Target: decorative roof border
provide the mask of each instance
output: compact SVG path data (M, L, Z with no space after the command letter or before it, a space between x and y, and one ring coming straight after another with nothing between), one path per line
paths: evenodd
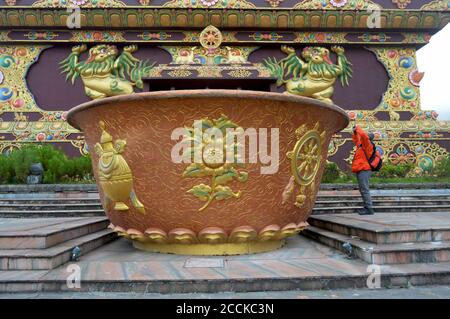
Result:
M4 0L5 7L36 8L65 8L76 5L81 8L101 8L105 9L114 8L172 8L201 9L205 10L212 9L264 9L271 8L313 10L363 10L376 7L383 9L383 5L371 0L304 0L299 2L291 7L283 6L284 0L266 0L262 2L266 6L259 6L250 0L173 0L157 5L151 5L153 0L139 0L131 4L127 4L126 1L116 0L37 0L30 5L20 5L20 0ZM450 0L433 0L428 3L423 4L419 10L438 11L446 11L450 10ZM397 6L398 10L418 10L417 5L415 9L407 9L413 0L391 0L391 2ZM391 8L384 8L392 11Z
M86 8L81 10L81 28L169 28L193 28L200 29L210 25L214 25L220 28L262 28L275 30L280 29L324 28L333 29L351 28L356 29L367 29L367 22L371 15L369 11L341 10L302 10L278 8L236 9L194 9L135 7L126 7L128 8L94 9ZM17 27L30 28L48 27L57 28L65 28L67 19L70 14L65 8L42 8L0 7L0 27L13 28ZM421 29L430 30L438 30L450 22L450 11L392 10L380 10L380 25L382 29L413 30Z
M332 44L336 43L345 44L427 44L432 36L426 32L335 32L307 31L303 32L287 31L262 31L222 31L223 43L254 44L272 43L287 44ZM0 42L15 42L19 43L26 42L65 43L91 43L110 42L119 43L123 42L130 43L199 43L200 31L162 30L143 31L139 30L119 31L97 30L54 30L30 29L26 30L20 29L13 29L0 32Z

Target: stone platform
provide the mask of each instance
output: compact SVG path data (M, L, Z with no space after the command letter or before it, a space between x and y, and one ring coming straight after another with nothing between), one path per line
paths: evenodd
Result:
M256 255L225 257L199 257L156 254L136 250L124 239L113 241L117 236L106 228L109 223L102 210L95 187L77 186L73 189L68 186L53 189L49 186L35 189L11 187L0 195L0 216L8 216L17 218L0 218L0 292L27 293L73 293L66 284L71 249L78 245L83 249L80 262L82 282L80 292L117 293L200 293L334 289L365 289L368 276L367 267L372 263L380 264L382 287L401 287L438 284L450 284L450 208L450 189L444 184L437 190L426 184L402 189L373 189L372 194L380 213L373 216L361 216L344 212L355 212L361 204L359 192L349 185L334 187L322 185L313 214L309 220L311 226L302 235L291 238L283 249ZM352 245L354 259L350 259L344 254L342 244L347 242ZM103 215L98 217L82 217L82 216Z
M314 215L308 220L311 225L304 233L308 237L337 249L343 250L343 244L348 243L352 245L354 255L359 258L369 263L382 264L416 263L427 262L450 262L450 212L429 212L427 213L390 213L376 214L372 216L361 216L354 214Z
M77 246L80 248L82 253L86 253L105 244L116 237L116 234L107 228L109 222L106 217L76 217L74 218L33 218L27 219L5 218L0 218L0 270L27 270L50 269L54 268L69 261L72 249Z
M290 239L283 249L267 253L239 256L195 258L190 256L168 255L142 252L133 248L131 243L123 239L112 242L82 257L81 261L77 262L81 270L81 288L74 291L89 292L127 292L132 291L138 293L191 293L271 291L356 288L367 288L368 264L360 260L347 258L344 254L301 236L297 236ZM406 287L412 285L450 284L450 262L391 265L381 265L381 287ZM55 269L44 271L0 271L0 292L69 292L74 290L67 287L66 281L69 274L66 264Z

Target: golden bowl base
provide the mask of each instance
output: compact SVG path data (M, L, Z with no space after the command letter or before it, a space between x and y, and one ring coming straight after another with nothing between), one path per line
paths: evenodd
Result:
M153 252L184 255L237 255L261 253L278 249L282 247L285 243L284 239L280 240L270 241L259 241L244 243L234 243L212 244L168 244L148 243L136 241L133 241L133 246L138 249Z

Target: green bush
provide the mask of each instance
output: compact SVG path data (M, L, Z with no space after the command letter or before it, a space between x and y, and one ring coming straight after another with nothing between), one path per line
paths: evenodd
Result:
M439 177L450 177L450 154L448 155L439 161L437 162L432 171L432 175Z
M408 173L414 168L413 164L399 164L395 165L388 163L384 163L380 171L375 174L375 176L382 178L403 178L407 177Z
M93 182L93 178L90 155L73 158L69 158L60 150L48 144L46 145L25 145L20 149L16 149L7 154L0 154L0 183L26 183L27 176L30 174L30 165L34 163L42 163L44 169L43 178L43 183L50 183Z
M14 167L12 166L12 162L7 158L4 156L0 156L0 182L7 181L5 182L11 181L13 176L14 176Z
M332 183L338 181L341 175L341 172L339 168L336 163L327 163L325 167L321 182L324 183Z
M29 145L25 145L22 149L12 151L8 157L11 162L11 165L13 169L13 174L11 182L16 183L25 183L28 175L29 175L29 171L30 165L39 161L40 155L38 149L34 146Z

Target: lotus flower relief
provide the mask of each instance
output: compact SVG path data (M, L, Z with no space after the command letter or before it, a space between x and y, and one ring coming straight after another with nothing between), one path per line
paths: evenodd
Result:
M202 183L194 186L187 191L201 200L206 202L198 211L203 211L215 200L224 200L234 198L238 198L242 195L240 191L234 192L230 187L224 185L233 180L244 182L248 179L248 173L244 171L239 171L237 168L243 166L243 161L238 150L240 146L236 139L238 135L243 134L243 129L236 124L229 120L227 116L222 114L220 118L216 120L210 120L207 118L195 122L194 127L186 128L186 134L181 142L191 146L184 149L183 155L183 159L192 162L184 171L182 177L211 177L210 186Z

